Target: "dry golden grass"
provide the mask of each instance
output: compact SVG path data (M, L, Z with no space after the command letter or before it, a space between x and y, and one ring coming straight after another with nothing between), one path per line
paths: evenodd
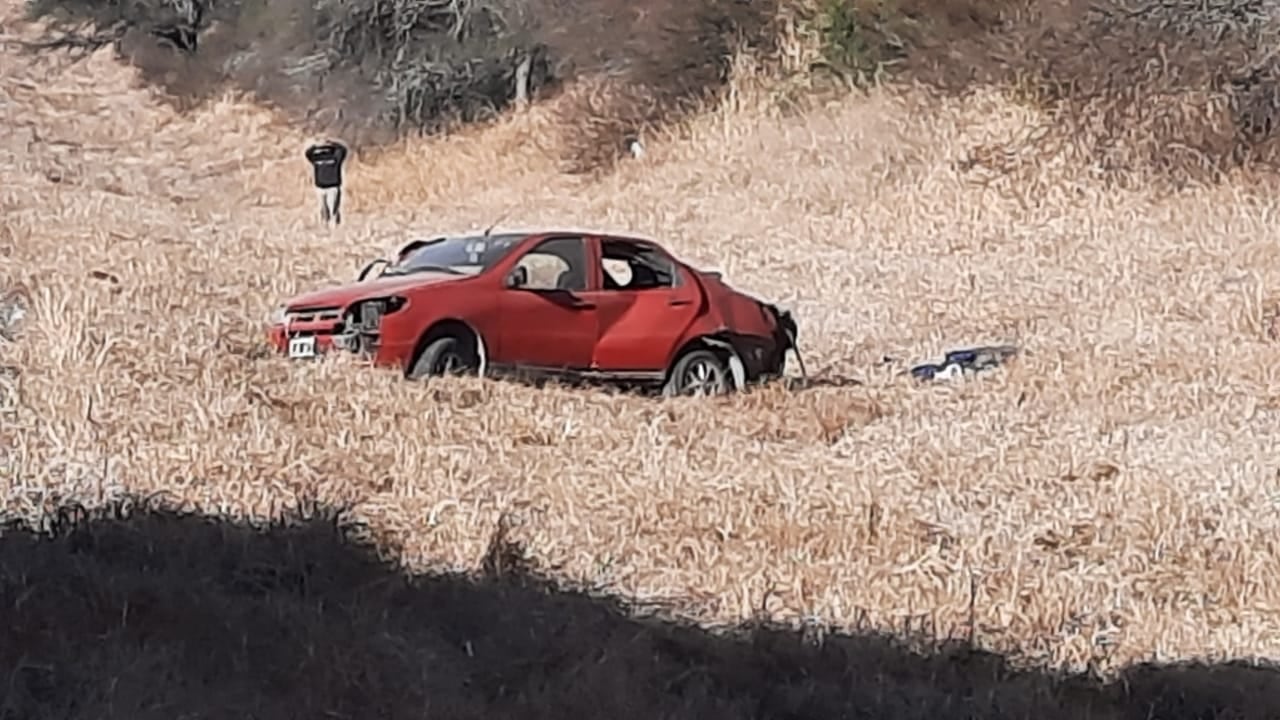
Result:
M702 622L738 621L764 606L774 617L894 627L921 616L943 633L963 634L973 609L979 642L1028 660L1109 669L1136 659L1280 653L1280 548L1274 540L1280 489L1280 349L1274 338L1280 267L1275 188L1243 180L1168 196L1104 189L1071 164L1037 166L1028 183L977 182L961 167L973 148L1025 133L1036 112L989 91L924 107L908 91L884 91L783 120L753 111L750 97L696 120L683 138L650 144L647 156L597 180L557 175L555 155L531 141L550 119L542 110L351 163L341 229L319 230L301 149L307 139L270 114L230 97L183 118L156 102L106 50L75 66L0 54L0 288L24 288L32 307L15 343L0 344L0 364L20 370L16 413L0 416L6 511L28 517L63 499L97 506L120 495L162 493L227 516L274 516L301 497L351 504L387 550L415 567L474 568L504 512L535 565L613 592L663 600ZM735 285L794 307L809 369L859 378L864 386L790 392L776 387L716 401L667 401L479 381L416 383L340 362L295 365L263 353L261 319L285 295L353 277L361 262L419 232L483 227L505 213L507 226L550 224L624 229L654 236L699 265L721 267ZM919 386L893 372L962 344L1016 341L1026 353L1009 369L961 386Z

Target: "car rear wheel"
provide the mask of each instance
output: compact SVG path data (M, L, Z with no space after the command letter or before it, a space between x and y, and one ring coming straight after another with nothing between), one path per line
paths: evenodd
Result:
M472 374L478 369L478 363L467 345L454 336L449 335L435 339L429 343L416 360L408 376L412 380L418 380L430 376L454 376Z
M697 349L683 355L674 365L664 393L668 396L693 396L697 397L726 394L731 389L732 381L727 366L716 353L705 349Z

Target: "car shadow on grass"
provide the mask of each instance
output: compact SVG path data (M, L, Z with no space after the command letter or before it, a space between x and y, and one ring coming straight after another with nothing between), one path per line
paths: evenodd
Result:
M644 718L866 718L947 720L951 718L1272 718L1280 716L1280 676L1273 669L1236 664L1132 667L1114 683L1011 668L1004 657L960 648L913 650L887 634L829 635L820 643L809 642L793 631L763 625L722 634L630 614L621 600L571 591L521 568L519 548L496 538L475 576L444 574L412 576L382 562L331 512L255 529L222 519L154 509L114 511L59 524L47 537L15 524L0 535L0 596L6 617L0 628L0 719L22 719L323 718Z
M825 372L818 375L803 377L788 376L779 382L790 392L801 392L818 389L861 387L866 383L858 379L847 375Z
M601 378L568 376L546 377L527 372L509 371L501 373L490 373L486 376L488 380L541 390L556 389L593 392L654 400L666 398L662 383L643 383ZM730 395L755 392L779 386L792 394L816 389L861 387L865 382L851 376L824 370L814 375L806 376L787 376L749 382L744 388L728 393Z

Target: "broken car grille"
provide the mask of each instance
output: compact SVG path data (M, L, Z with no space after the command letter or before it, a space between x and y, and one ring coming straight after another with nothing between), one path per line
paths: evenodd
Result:
M286 317L289 324L296 323L331 322L338 321L341 317L341 308L334 307L330 308L314 308L289 312Z

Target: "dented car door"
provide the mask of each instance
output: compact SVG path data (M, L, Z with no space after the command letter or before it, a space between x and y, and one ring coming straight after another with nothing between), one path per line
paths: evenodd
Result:
M688 328L701 313L701 294L695 281L665 253L649 244L631 240L605 239L601 242L600 274L602 287L590 294L598 308L598 336L593 359L599 370L622 372L662 372Z

